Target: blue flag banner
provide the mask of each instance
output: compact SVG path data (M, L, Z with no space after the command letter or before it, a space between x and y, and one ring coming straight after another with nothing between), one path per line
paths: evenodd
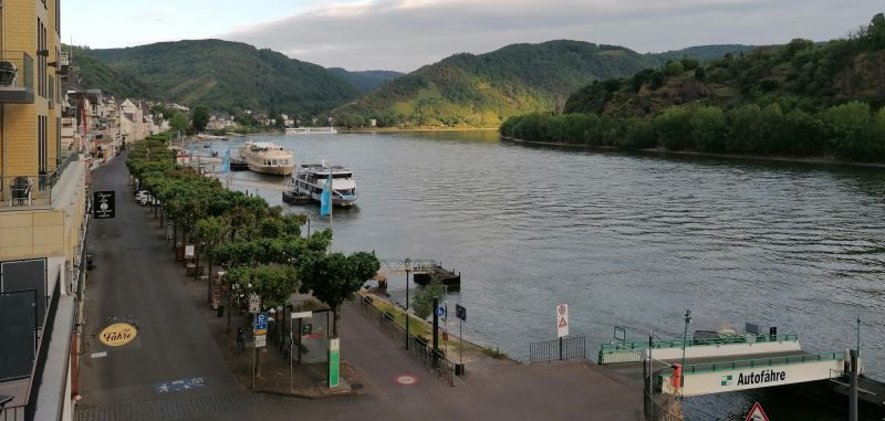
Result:
M320 212L320 216L327 216L331 214L332 202L332 170L330 169L329 177L326 182L323 189L321 197Z
M226 152L223 160L221 172L226 173L230 171L230 161L231 157L230 154L230 150L229 148Z

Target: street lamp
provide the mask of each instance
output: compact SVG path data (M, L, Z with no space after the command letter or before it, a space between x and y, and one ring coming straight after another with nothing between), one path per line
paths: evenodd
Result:
M412 264L411 259L407 258L403 262L406 275L406 295L405 328L405 346L406 350L409 350L409 273L412 268Z
M682 351L681 367L682 373L680 380L680 387L684 386L685 370L685 360L687 337L687 333L688 327L691 321L691 310L687 309L684 316L685 325L684 332Z

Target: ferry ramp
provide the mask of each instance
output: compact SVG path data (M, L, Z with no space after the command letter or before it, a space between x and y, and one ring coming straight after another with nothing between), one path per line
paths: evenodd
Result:
M681 391L674 385L673 368L669 367L662 369L657 377L663 394L680 394L687 397L754 389L840 378L844 376L849 359L847 351L818 354L803 354L760 357L748 359L734 359L729 361L715 358L706 362L687 361L683 369L684 382ZM862 373L862 362L859 369Z

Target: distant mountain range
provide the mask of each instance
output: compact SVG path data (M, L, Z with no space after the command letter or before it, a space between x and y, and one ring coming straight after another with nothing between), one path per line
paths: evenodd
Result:
M703 46L657 54L640 54L623 47L564 40L533 44L514 44L486 54L457 54L406 75L384 70L352 72L339 68L327 68L286 57L280 53L240 43L217 40L197 40L159 43L120 49L74 49L74 64L79 68L82 85L118 95L176 102L190 106L203 105L215 111L237 112L247 109L300 116L331 114L340 125L361 126L374 119L382 126L496 126L508 116L563 107L566 98L580 88L596 80L625 77L644 69L660 67L669 59L677 59L687 55L703 60L748 50L753 47L738 45Z

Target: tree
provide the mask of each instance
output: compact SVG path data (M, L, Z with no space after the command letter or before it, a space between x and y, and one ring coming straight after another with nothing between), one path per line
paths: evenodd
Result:
M194 110L192 114L192 125L195 132L200 132L204 131L208 124L210 117L209 111L206 107L202 106L197 106Z
M684 150L688 145L691 134L691 125L690 118L691 114L685 107L674 107L666 110L665 112L654 119L654 125L662 145L668 149L673 150Z
M186 115L180 112L175 112L169 121L170 126L173 131L183 134L186 133L189 125L188 118Z
M199 220L197 224L197 236L204 245L207 258L207 264L209 276L209 280L207 283L207 301L211 303L211 292L213 265L212 253L216 246L222 242L227 234L228 226L225 220L220 217L210 217Z
M311 291L314 296L329 306L334 313L332 334L334 338L338 337L338 323L340 316L340 306L347 300L351 299L353 295L366 281L374 276L380 267L380 263L373 253L358 252L349 256L339 253L309 256L302 261L298 269L299 276L304 285L304 289Z
M692 128L692 140L696 149L701 151L714 152L722 152L725 148L725 139L727 131L727 124L725 116L720 108L711 106L709 107L702 107L695 109L691 116L690 121Z
M444 286L439 281L434 280L416 294L411 304L415 315L421 319L425 319L431 315L433 311L433 298L441 299L445 292Z

